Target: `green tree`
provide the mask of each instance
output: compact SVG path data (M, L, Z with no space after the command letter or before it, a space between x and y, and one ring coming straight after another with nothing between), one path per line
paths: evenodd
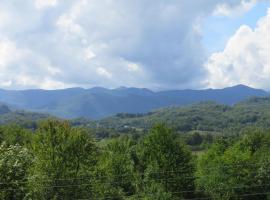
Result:
M112 139L102 148L103 152L100 158L97 172L96 176L97 180L96 185L96 191L97 197L107 198L119 199L123 199L126 197L130 197L136 194L137 190L138 175L135 168L136 162L135 147L136 143L131 139L127 137L122 137L118 138Z
M34 139L33 147L33 151L36 157L34 165L32 169L32 175L30 184L31 192L31 198L36 199L66 199L89 198L92 196L93 173L97 160L97 148L93 139L89 134L82 129L78 128L72 128L67 122L53 121L50 120L43 123L39 128Z
M188 137L186 142L187 144L192 146L201 145L204 139L200 133L196 132L195 132L190 135Z
M184 197L190 197L193 195L194 185L194 166L193 159L191 154L178 138L178 135L174 134L170 129L163 125L158 125L150 130L149 134L145 136L145 137L138 146L138 155L140 164L139 166L139 170L143 175L142 177L143 181L141 186L141 190L149 197L153 199L180 199ZM156 194L163 194L163 196L152 196ZM191 191L186 193L180 193L183 191Z
M217 199L267 199L267 191L269 191L270 178L268 174L270 161L268 157L270 150L269 146L270 142L268 134L254 129L250 134L250 132L243 136L240 140L233 143L221 142L214 144L209 151L200 158L198 164L197 176L199 177L197 180L198 188L207 192L212 198Z
M0 129L0 142L4 142L8 145L14 145L18 144L22 146L25 146L30 144L32 140L33 133L29 130L25 129L18 125L14 124L10 124L10 125L1 126Z
M33 157L31 153L25 148L18 145L7 146L4 142L0 147L0 199L10 200L19 199L17 200L23 199L27 194L28 171L30 167L33 163Z

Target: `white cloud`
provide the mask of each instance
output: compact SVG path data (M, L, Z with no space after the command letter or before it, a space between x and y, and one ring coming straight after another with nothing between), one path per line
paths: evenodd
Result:
M209 72L208 85L211 87L218 88L241 83L242 84L246 84L254 87L261 88L270 89L270 45L270 10L269 8L267 15L259 20L255 29L253 29L245 25L241 26L235 34L231 37L226 46L223 52L219 52L215 53L211 56L206 64L206 67Z
M225 3L217 5L217 6L213 13L215 15L221 15L229 17L233 16L240 15L250 10L255 6L258 1L259 0L241 0L241 2L240 4L236 6Z
M82 33L82 29L79 25L74 22L72 18L66 15L61 15L63 16L60 16L56 23L56 24L58 27L66 36L70 34L72 35L75 34L80 35Z
M56 6L58 2L57 0L36 0L35 4L37 9L42 9L47 7Z
M128 70L129 71L136 71L140 70L140 68L138 64L134 63L129 63L127 64Z
M16 58L18 55L16 51L16 47L14 43L10 41L6 40L2 40L1 42L0 40L0 69L4 67L6 65L14 60L16 60Z
M51 0L2 0L0 4L0 38L6 38L0 41L0 87L11 88L59 88L71 86L78 86L89 87L98 85L106 87L131 86L165 89L170 88L187 88L202 87L201 83L205 76L206 72L202 66L206 58L201 40L200 24L206 16L210 15L218 5L228 3L232 9L240 5L242 0L209 0L201 1L195 0L183 1L173 0L169 1L163 0L110 0L106 1L94 0L67 0L63 1Z
M84 60L87 60L85 61L90 60L96 57L96 54L92 51L90 47L86 48L83 54Z
M98 67L97 70L97 72L98 74L107 78L112 78L112 74L106 70L106 69L102 67Z
M15 87L18 88L29 88L27 87L35 88L39 88L48 89L52 87L55 88L63 88L65 84L60 82L56 80L61 71L59 68L52 66L48 60L31 51L28 49L17 48L17 44L8 40L0 41L0 87L11 88ZM55 78L55 80L52 79Z
M42 12L40 12L36 9L34 0L26 0L22 1L16 0L1 0L0 3L0 37L2 38L6 38L16 40L22 37L26 37L27 35L26 34L32 31L36 28L41 28L42 21L41 20L42 16Z

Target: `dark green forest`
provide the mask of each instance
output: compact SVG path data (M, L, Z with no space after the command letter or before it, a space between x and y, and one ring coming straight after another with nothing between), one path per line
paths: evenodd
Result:
M262 98L254 97L231 106L219 104L212 102L204 102L187 106L181 106L183 107L175 106L167 107L144 114L136 114L120 113L115 116L109 117L101 120L89 122L88 125L94 128L97 126L104 128L111 128L119 130L127 128L144 129L148 129L157 123L165 123L179 132L183 132L185 133L194 130L210 132L230 132L233 128L237 132L247 126L255 125L257 127L269 127L270 123L270 97L266 97Z
M226 106L209 102L183 107L173 107L161 109L145 114L128 114L122 113L112 117L97 121L91 121L87 119L64 120L53 118L47 115L20 111L11 111L8 107L2 106L1 110L0 143L0 199L36 200L56 200L60 199L75 200L135 200L139 199L150 200L178 200L222 199L226 200L237 199L270 199L270 131L269 127L270 119L270 103L269 98L254 98L232 106Z
M0 199L90 199L94 200L109 199L119 200L130 199L165 199L262 199L268 199L270 188L269 168L270 164L270 130L260 129L251 128L234 137L215 136L201 154L194 153L186 144L186 140L177 133L163 124L155 125L145 135L134 137L126 135L96 141L93 133L88 129L71 126L68 122L53 120L39 122L36 130L23 128L15 125L5 125L0 127L0 138L1 142L0 151ZM195 134L190 140L197 141L199 137Z
M122 135L128 135L132 137L139 137L148 133L151 128L157 124L165 124L181 137L185 144L186 144L194 151L201 151L210 145L215 138L224 136L225 137L233 137L241 135L249 129L268 129L270 126L270 97L265 97L261 98L255 97L231 106L218 104L214 102L204 102L187 106L177 107L173 106L153 111L149 113L143 114L140 113L136 114L120 113L114 116L95 121L90 121L86 119L76 119L71 121L72 125L85 127L93 130L95 137L100 139L118 137Z

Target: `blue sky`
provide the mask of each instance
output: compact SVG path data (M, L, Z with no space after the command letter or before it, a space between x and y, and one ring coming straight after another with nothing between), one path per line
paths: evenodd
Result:
M220 88L240 84L245 84L257 88L270 89L270 19L270 0L135 0L34 0L0 0L0 88L11 89L26 89L33 88L54 89L72 87L81 87L88 88L98 86L113 88L121 86L132 87L146 87L154 90L175 89L185 89Z
M202 41L204 46L209 54L218 51L222 51L224 48L228 39L236 32L241 25L245 24L253 28L255 28L258 20L262 17L266 15L267 10L270 6L270 2L265 1L259 2L249 11L239 15L229 17L227 16L209 16L205 21L203 25L203 39Z

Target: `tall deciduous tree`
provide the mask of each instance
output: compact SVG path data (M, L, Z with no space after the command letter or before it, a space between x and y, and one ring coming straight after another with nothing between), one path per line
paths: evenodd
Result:
M135 166L135 158L134 160L135 152L135 147L136 143L131 139L127 137L122 137L110 140L103 148L103 152L100 158L97 173L97 177L96 192L99 197L107 198L122 199L126 197L131 197L137 193L137 189L138 175Z
M165 126L163 125L156 125L150 132L142 141L138 147L138 152L140 163L140 170L143 174L143 181L142 190L147 194L145 195L153 199L180 199L183 197L189 197L193 194L194 186L194 167L191 153L187 150L179 139L178 136ZM186 193L182 193L182 191L191 191ZM155 196L158 194L163 194L160 196Z
M199 159L197 174L198 178L197 182L199 190L204 190L209 195L215 199L251 199L249 200L258 199L267 199L268 193L270 188L269 165L269 157L270 145L269 134L258 130L254 130L247 133L238 141L231 144L229 143L219 142L213 145L209 151Z
M51 121L45 121L39 128L36 134L33 146L33 150L36 156L35 164L32 170L33 171L30 186L32 190L32 197L35 199L67 199L90 198L92 194L93 173L97 158L97 148L92 138L88 133L81 129L71 127L67 122Z
M11 200L18 199L22 199L27 195L28 191L26 186L28 181L28 171L33 161L33 157L31 153L25 148L18 145L7 146L4 142L0 147L0 199Z

